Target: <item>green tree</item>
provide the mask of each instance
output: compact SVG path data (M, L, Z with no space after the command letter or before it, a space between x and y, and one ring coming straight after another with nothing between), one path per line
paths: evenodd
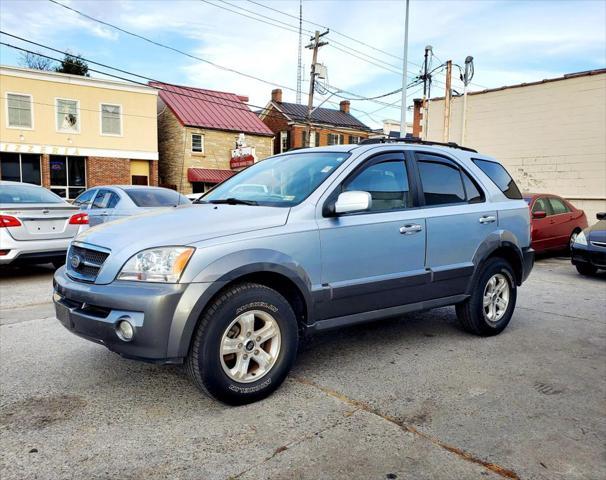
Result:
M89 77L90 75L88 72L88 66L86 62L82 59L80 55L74 55L67 53L59 66L55 68L56 73L57 72L84 76Z

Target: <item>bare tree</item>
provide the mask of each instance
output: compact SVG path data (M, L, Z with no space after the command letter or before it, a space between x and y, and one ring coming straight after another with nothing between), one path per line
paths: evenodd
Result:
M20 65L28 68L46 71L50 71L54 69L55 65L53 60L47 58L37 54L28 52L22 52L19 57L19 63Z

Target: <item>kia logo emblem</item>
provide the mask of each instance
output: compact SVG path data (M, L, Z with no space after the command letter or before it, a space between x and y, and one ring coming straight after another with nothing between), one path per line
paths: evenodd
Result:
M77 255L75 254L70 257L70 263L71 265L74 269L79 267L81 263L81 258Z

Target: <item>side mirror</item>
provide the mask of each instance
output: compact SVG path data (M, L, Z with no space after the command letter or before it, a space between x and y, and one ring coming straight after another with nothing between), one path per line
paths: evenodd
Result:
M606 220L606 212L599 212L596 214L596 218L599 220Z
M547 216L545 211L535 211L537 212L533 212L532 217L535 219L541 219L546 217Z
M335 213L340 214L357 212L369 210L372 204L372 199L370 193L363 191L346 191L348 192L343 192L339 195L335 204Z

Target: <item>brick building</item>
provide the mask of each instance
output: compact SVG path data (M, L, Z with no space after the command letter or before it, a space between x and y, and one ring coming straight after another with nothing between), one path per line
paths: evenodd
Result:
M576 206L585 210L590 223L594 222L597 211L606 211L606 92L606 68L569 74L555 78L475 92L468 94L465 129L462 128L462 97L456 97L451 101L450 126L446 139L444 132L444 98L435 98L429 103L428 130L423 133L423 111L420 100L415 100L413 134L429 140L440 141L448 140L468 146L495 157L503 163L523 190L535 193L553 193L568 199Z
M280 153L295 148L307 147L307 133L308 125L307 116L308 110L307 106L293 103L282 102L282 89L274 89L272 93L271 100L260 114L260 118L271 130L275 134L274 145L274 153ZM340 109L316 108L311 114L310 146L319 146L341 144L358 143L372 134L372 130L356 118L350 112L350 103L347 99L340 102Z
M185 194L203 192L228 178L243 168L272 155L273 132L245 105L249 98L230 93L195 88L156 83L151 84L159 89L158 102L159 175L161 184L174 188Z
M2 66L0 70L0 101L2 105L0 116L0 179L19 181L45 186L64 198L73 199L87 188L108 184L141 184L158 185L158 162L156 110L157 96L155 89L130 83L14 67Z

